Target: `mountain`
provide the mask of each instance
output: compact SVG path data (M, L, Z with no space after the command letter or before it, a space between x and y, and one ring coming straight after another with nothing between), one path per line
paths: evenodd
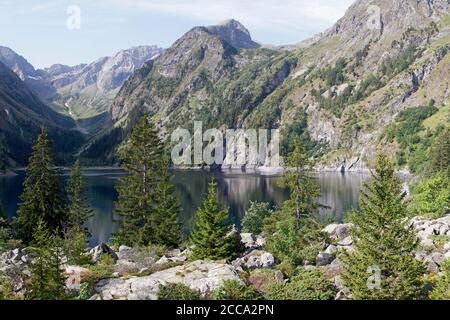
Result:
M231 128L282 128L283 151L288 151L294 135L300 135L311 153L321 157L321 165L323 169L346 171L368 168L378 147L382 146L397 156L400 165L412 169L413 165L425 161L424 154L441 127L449 124L450 70L450 5L448 0L421 1L415 0L360 0L355 2L332 28L298 45L274 50L250 45L251 38L245 28L233 21L218 26L193 28L156 59L147 63L126 82L117 95L110 111L114 126L99 134L86 149L85 157L97 157L96 147L112 162L115 150L125 138L142 113L150 112L161 128L161 135L166 136L178 125L191 130L193 120L203 120L204 127ZM402 144L404 134L408 134L416 144ZM416 124L409 131L404 128L409 123L405 119L414 119Z
M11 49L6 47L0 46L0 62L2 63L16 74L21 80L25 82L27 86L31 89L39 96L44 99L52 97L56 92L56 91L52 86L46 79L46 74L39 70L35 70L35 69L26 59L15 52Z
M70 118L60 115L40 100L14 72L0 62L0 147L2 151L2 161L6 162L10 166L21 166L25 165L33 144L42 127L46 127L51 138L55 140L55 149L57 154L57 158L60 163L66 155L72 153L82 144L84 140L83 136L76 128L75 122Z
M49 104L53 104L54 108L60 112L76 117L86 118L90 116L95 116L108 110L116 94L127 78L147 61L159 55L164 50L155 46L140 46L117 52L114 56L101 58L89 64L82 64L75 66L68 66L60 64L56 64L41 70L37 70L24 58L9 48L0 46L0 61L10 69L40 98Z
M250 32L239 22L233 19L222 22L215 26L211 26L207 27L208 31L212 34L217 36L221 38L227 42L232 46L238 49L251 49L260 48L261 45L253 41L251 37Z
M120 51L111 57L104 57L86 65L84 64L72 67L61 65L55 65L42 71L47 74L46 78L57 91L57 97L53 100L63 108L68 108L68 112L72 115L76 117L86 118L90 116L94 116L108 110L116 94L125 81L133 72L141 67L145 62L154 58L160 54L163 50L155 46L140 46Z

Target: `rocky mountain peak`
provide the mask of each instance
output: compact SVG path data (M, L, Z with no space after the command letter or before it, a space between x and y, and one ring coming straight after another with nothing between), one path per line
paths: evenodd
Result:
M220 37L234 47L238 49L245 48L247 49L258 48L261 46L252 40L250 33L243 24L233 19L230 19L218 24L214 26L208 26L207 28L210 33L216 35Z

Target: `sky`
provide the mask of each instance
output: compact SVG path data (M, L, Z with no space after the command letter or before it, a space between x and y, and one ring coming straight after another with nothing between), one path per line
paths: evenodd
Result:
M342 16L354 0L0 0L0 45L9 47L23 56L38 69L57 63L72 65L91 62L103 56L111 56L117 51L139 45L156 45L166 48L194 26L203 25L212 25L231 18L238 20L248 28L254 40L266 44L279 45L297 43L329 28Z

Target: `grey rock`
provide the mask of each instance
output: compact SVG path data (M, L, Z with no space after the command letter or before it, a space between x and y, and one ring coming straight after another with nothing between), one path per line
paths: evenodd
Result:
M316 262L318 266L323 266L328 265L336 258L332 255L324 252L322 252L318 254L316 258Z
M115 252L107 245L105 243L101 243L101 244L95 247L88 252L92 255L92 257L93 261L97 262L100 261L101 257L105 254L109 255L114 261L115 263L119 258Z

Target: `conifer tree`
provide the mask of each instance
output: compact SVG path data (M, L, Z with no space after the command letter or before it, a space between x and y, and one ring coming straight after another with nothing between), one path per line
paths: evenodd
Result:
M74 165L71 172L71 176L67 187L69 202L69 227L74 228L72 227L78 228L81 230L85 229L85 225L87 221L92 215L93 211L87 204L87 199L85 193L85 179L83 175L81 163L78 159Z
M156 188L155 197L156 206L152 214L148 215L141 233L141 243L148 244L158 244L173 248L179 246L182 234L181 225L178 220L181 209L179 202L175 194L174 187L170 180L168 160L164 160L161 175L161 180Z
M61 171L54 166L53 156L51 144L48 138L46 130L43 128L33 149L26 172L26 178L23 185L24 189L18 211L17 219L15 221L15 225L18 235L25 243L29 243L32 239L33 232L38 222L42 219L52 233L58 232L62 232L67 221L67 209L64 190L59 178Z
M396 176L393 163L385 154L380 153L377 158L376 164L371 183L366 184L360 200L361 212L354 213L350 219L353 223L352 234L354 245L354 251L350 253L344 252L341 257L345 272L342 276L345 284L352 292L352 299L360 300L397 299L415 299L419 297L422 284L421 278L425 270L423 264L415 259L413 252L416 248L418 242L412 225L408 224L406 206L403 200L405 195L402 190L402 184Z
M61 239L57 236L51 234L43 219L39 219L33 233L33 237L31 251L34 257L33 263L31 266L31 277L27 284L27 294L25 298L35 300L57 300L65 298L65 282L66 278L62 269L62 263L61 259L63 255Z
M191 236L191 240L194 245L192 259L232 260L236 255L237 249L237 240L233 232L233 228L229 214L228 209L220 210L219 206L216 182L212 181L209 185L208 190L208 194L203 203L201 208L196 213L194 230Z
M294 213L297 219L306 218L310 218L316 211L319 206L316 199L320 196L320 188L316 179L311 172L312 172L314 164L308 157L305 149L300 139L295 140L294 150L287 156L285 163L287 170L281 182L281 187L287 187L290 191L290 199L283 204L286 210L287 208Z
M448 177L450 177L450 128L445 128L441 133L435 140L434 145L431 150L431 173L443 172L447 174Z
M294 150L287 156L285 161L286 171L280 185L289 189L290 193L290 198L283 203L280 208L266 219L264 229L269 234L267 246L277 258L290 267L294 267L302 264L306 262L311 262L315 261L317 255L325 244L326 237L321 231L321 225L317 215L319 206L317 199L320 195L320 188L312 172L314 164L308 157L304 147L300 140L296 138Z
M172 187L170 185L167 161L164 160L164 147L159 137L155 126L148 115L144 115L139 123L134 129L127 144L121 152L123 162L122 167L129 175L122 179L117 189L119 194L118 202L116 204L116 212L119 217L120 228L116 236L118 242L129 245L146 245L155 240L159 244L167 244L171 246L179 242L178 225L174 219L178 209ZM168 214L171 209L177 210ZM166 236L171 237L175 239L168 239ZM161 230L154 234L155 230ZM161 232L165 233L164 237Z

